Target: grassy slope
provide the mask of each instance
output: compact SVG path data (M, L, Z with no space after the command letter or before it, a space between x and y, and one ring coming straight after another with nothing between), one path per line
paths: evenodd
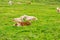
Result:
M36 4L38 3L29 5L25 4L19 5L15 4L11 6L7 5L7 3L6 3L2 5L0 5L0 40L26 40L24 39L29 40L60 40L60 13L59 15L56 11L56 7L60 5L55 4L57 5L47 5L43 3L44 4ZM14 23L12 21L13 18L18 17L22 15L24 15L24 14L36 16L38 19L38 21L32 22L32 25L28 26L21 27L17 27L13 26Z

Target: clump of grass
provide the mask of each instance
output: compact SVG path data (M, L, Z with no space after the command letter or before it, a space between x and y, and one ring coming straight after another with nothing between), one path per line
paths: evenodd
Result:
M27 21L26 18L23 18L23 22L26 22Z

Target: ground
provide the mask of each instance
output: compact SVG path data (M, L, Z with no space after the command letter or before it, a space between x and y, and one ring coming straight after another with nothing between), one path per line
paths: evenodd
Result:
M8 4L4 5L6 4L0 5L0 40L60 40L60 15L58 12L57 14L56 7L60 5L55 4L54 5L52 4L50 5L46 4L48 5L44 4L37 3L33 3L31 4L19 4L21 5L17 4L9 5ZM38 18L38 20L37 21L33 21L31 25L29 26L23 26L19 27L13 26L14 22L13 21L12 22L13 18L20 17L21 15L25 15L23 14L34 16Z

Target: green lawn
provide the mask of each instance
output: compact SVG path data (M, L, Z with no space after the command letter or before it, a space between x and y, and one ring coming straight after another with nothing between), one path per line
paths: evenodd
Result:
M56 7L59 6L60 6L60 5L55 4L57 5L48 5L47 3L47 5L43 3L43 4L38 3L32 4L34 3L30 4L20 4L22 5L15 4L10 6L7 4L2 4L4 5L0 4L0 40L60 40L60 14L56 12ZM25 15L23 14L34 16L38 18L38 20L37 21L33 21L31 25L29 26L23 26L19 27L13 26L14 22L13 21L12 22L13 18L20 17L21 15Z

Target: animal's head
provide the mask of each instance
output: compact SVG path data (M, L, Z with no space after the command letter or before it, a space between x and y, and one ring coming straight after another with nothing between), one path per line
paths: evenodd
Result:
M33 17L32 20L39 20L35 17Z
M32 16L27 16L26 19L27 20L29 21L34 20L38 20L36 17Z

